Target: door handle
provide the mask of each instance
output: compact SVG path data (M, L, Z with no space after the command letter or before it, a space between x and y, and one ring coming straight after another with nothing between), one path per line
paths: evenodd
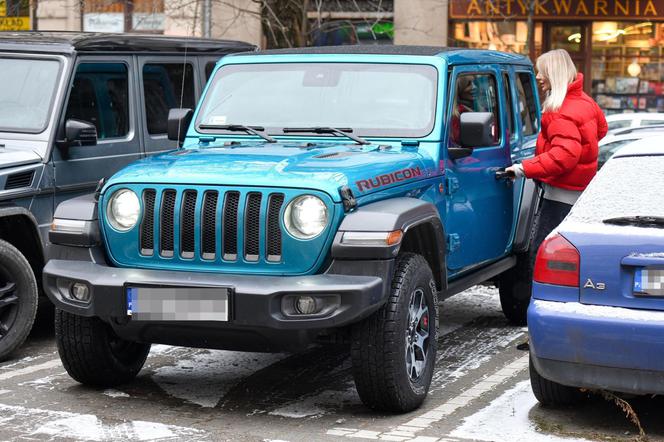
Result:
M515 174L511 171L507 171L503 168L504 169L498 169L495 173L495 178L498 180L504 179L505 180L510 180L513 178L515 178Z

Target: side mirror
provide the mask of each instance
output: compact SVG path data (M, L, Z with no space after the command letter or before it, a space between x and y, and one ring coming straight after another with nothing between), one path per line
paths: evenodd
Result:
M496 127L493 113L489 112L465 112L460 115L460 142L463 147L470 148L489 146L496 144Z
M175 108L169 110L167 128L168 139L171 140L178 141L179 144L183 142L186 136L187 131L192 119L193 113L192 109L184 108Z
M65 121L65 139L64 143L67 147L76 145L83 146L93 146L97 144L97 131L95 125L86 121L71 119Z

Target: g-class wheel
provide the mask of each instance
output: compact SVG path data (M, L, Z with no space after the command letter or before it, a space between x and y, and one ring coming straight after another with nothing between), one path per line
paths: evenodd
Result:
M31 330L35 319L38 301L38 289L34 274L29 263L19 250L6 241L0 240L0 360L5 359L25 341Z
M142 368L148 355L151 345L124 340L116 335L110 326L96 317L82 317L57 309L55 315L55 331L58 350L63 365L70 376L82 384L99 387L112 387L132 381Z
M437 346L437 291L429 265L422 256L406 253L398 258L391 286L391 294L386 304L374 314L353 328L351 350L354 380L360 397L365 404L373 409L396 412L407 412L418 408L424 400L429 389L434 369Z

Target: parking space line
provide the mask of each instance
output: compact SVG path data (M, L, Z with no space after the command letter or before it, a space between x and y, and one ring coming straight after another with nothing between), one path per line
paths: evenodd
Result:
M334 428L328 431L328 435L367 439L398 440L405 441L417 438L416 433L426 429L436 422L452 414L469 403L525 370L528 366L529 355L525 355L506 365L488 377L483 379L441 405L418 416L386 432L369 431L365 429L361 430L345 428Z
M57 359L53 359L44 363L20 369L8 371L9 372L0 373L0 381L6 380L12 378L29 374L39 371L45 370L57 367L61 367L61 362L59 358Z

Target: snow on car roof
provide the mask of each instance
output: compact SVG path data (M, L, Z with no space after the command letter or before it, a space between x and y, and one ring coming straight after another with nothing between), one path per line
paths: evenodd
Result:
M614 154L613 158L640 156L664 155L664 135L655 135L635 141L624 146Z
M623 120L627 120L639 118L645 118L649 119L660 120L660 119L664 120L664 113L639 112L635 112L631 113L623 113L610 115L606 117L607 122L614 121Z

